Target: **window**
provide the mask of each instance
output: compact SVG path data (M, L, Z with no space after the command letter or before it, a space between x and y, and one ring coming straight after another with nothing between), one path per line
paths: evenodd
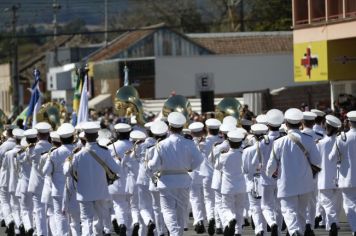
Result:
M312 1L311 2L311 20L312 22L316 22L325 21L325 0L314 0Z
M295 21L294 24L297 25L309 24L308 17L308 0L295 0L294 3L294 17Z

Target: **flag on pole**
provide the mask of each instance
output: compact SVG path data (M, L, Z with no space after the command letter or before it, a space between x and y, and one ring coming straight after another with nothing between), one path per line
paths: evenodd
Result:
M33 74L35 78L35 82L32 87L31 90L31 96L30 101L27 112L25 122L24 120L24 125L25 129L27 128L26 125L27 127L28 118L32 116L32 126L33 128L36 123L36 117L37 113L41 106L41 95L39 86L40 78L40 73L38 69L34 69Z
M82 122L88 121L88 78L87 71L84 76L84 81L80 98L80 102L78 111L77 124L81 123Z
M73 112L77 113L79 108L80 98L83 84L84 78L82 75L81 70L79 69L77 69L76 75L77 79L76 80L76 84L74 93L73 104Z
M124 86L128 86L129 84L129 79L128 74L129 70L127 66L125 64L124 71Z

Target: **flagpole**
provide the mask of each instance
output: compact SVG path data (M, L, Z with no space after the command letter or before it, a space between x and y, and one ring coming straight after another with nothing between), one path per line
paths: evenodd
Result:
M81 75L83 72L84 76L84 80L83 84L82 89L79 106L78 112L77 123L78 124L82 122L88 121L89 116L88 111L88 82L89 84L88 77L88 72L89 70L87 66L83 67L85 68L81 68Z

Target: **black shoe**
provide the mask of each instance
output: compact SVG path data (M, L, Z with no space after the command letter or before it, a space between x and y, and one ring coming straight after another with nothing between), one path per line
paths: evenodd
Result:
M264 231L260 231L256 236L264 236Z
M251 217L251 226L253 230L255 230L255 226L252 216Z
M4 219L2 219L0 223L1 227L6 227L6 224Z
M314 232L311 228L311 225L310 224L306 224L304 235L305 236L315 236Z
M289 232L287 230L286 236L290 236Z
M233 236L235 232L236 220L234 219L230 221L228 226L226 226L224 232L224 236Z
M191 218L193 218L193 213L191 211L189 214L190 219Z
M353 236L356 236L356 232L353 232Z
M217 228L216 227L215 234L220 235L224 234L223 233L223 232L222 228Z
M120 233L120 228L118 224L116 219L113 219L112 222L113 228L115 233L118 234Z
M189 229L188 228L184 228L184 231L188 231Z
M111 234L110 233L106 233L106 234L103 235L105 236L111 236Z
M244 218L244 222L242 226L243 228L246 227L250 226L250 221L249 223L248 218Z
M20 236L26 236L26 232L23 224L22 224L19 226Z
M15 236L15 224L12 220L12 222L10 222L7 228L7 235L10 236Z
M210 235L214 235L215 231L215 219L213 218L209 220L208 225L208 234Z
M271 236L278 236L278 228L277 224L273 224L271 227Z
M195 226L195 230L197 234L202 234L206 232L204 225L204 223L202 220L198 222Z
M271 226L270 228L269 224L267 224L267 232L271 232Z
M147 236L154 236L154 231L156 227L154 223L151 221L150 221L147 227Z
M234 236L243 236L240 234L234 234Z
M138 234L140 226L139 223L135 223L133 226L132 236L139 236L139 234Z
M331 229L329 231L329 236L338 236L338 231L336 223L332 223L331 225Z
M281 226L281 231L285 231L287 228L286 224L283 218L282 228Z
M292 236L302 236L297 230L295 233L294 232Z
M316 229L320 227L320 225L319 225L322 220L322 216L318 215L320 216L315 217L314 228Z
M119 227L119 234L117 235L122 236L126 236L126 233L127 229L125 225L123 224L122 223Z

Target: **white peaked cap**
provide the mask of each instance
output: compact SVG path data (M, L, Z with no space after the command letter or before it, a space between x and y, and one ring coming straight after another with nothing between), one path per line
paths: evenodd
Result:
M18 128L14 128L16 129L13 129L12 133L15 138L18 139L22 139L24 136L24 130Z
M151 126L151 131L154 135L161 136L166 135L168 131L168 127L166 123L162 121L155 121Z
M36 124L35 127L39 133L49 133L52 127L51 126L51 125L46 122L40 122Z
M326 123L332 126L332 127L339 128L340 128L342 124L340 120L341 119L339 119L336 117L332 115L326 115L325 120L326 118Z
M82 130L79 134L79 138L82 139L86 138L85 137L85 132L83 131Z
M74 135L75 129L72 124L68 123L64 123L58 128L57 133L61 138L66 138L70 137Z
M100 146L106 146L104 147L108 146L108 144L112 141L110 139L103 137L102 138L98 138L97 141Z
M268 131L268 127L266 125L262 124L255 124L251 126L251 131L255 134L266 134Z
M133 125L137 124L137 121L136 116L131 116L130 119L130 124L134 124Z
M346 114L346 115L350 121L355 122L356 122L356 111L351 111Z
M220 132L225 133L223 134L227 134L228 132L236 130L237 128L235 125L227 123L228 124L224 123L226 124L222 124L220 127Z
M237 130L244 134L245 137L248 133L244 128L238 127L235 129Z
M286 121L291 124L296 124L300 123L303 119L303 112L300 110L296 108L291 108L286 111L284 116Z
M241 121L241 125L246 126L250 126L254 123L252 121L244 118L242 118Z
M188 127L191 132L199 132L203 130L204 126L204 124L200 122L194 122L190 124L189 127Z
M314 121L317 116L314 112L306 111L304 112L303 113L303 120L305 120Z
M191 131L189 128L183 128L182 131L183 134L186 134L191 135L192 132Z
M79 131L82 130L82 127L85 122L81 122L79 123L75 126L75 130Z
M227 134L229 140L233 142L240 142L244 139L245 135L239 130L232 130L234 131L229 131Z
M310 111L314 113L318 116L321 117L325 116L325 112L322 111L317 109L311 109Z
M100 129L100 125L96 122L86 122L82 125L82 129L85 133L89 134L94 133L98 133L98 132Z
M268 126L269 125L273 127L279 127L284 121L284 117L283 112L277 109L270 109L266 114Z
M29 129L24 131L24 136L27 138L36 138L38 133L39 132L35 129Z
M237 124L237 119L234 117L230 115L231 116L227 116L223 118L223 123L231 123L236 126Z
M221 127L221 122L218 120L214 118L210 118L205 121L205 125L206 125L208 129L219 129L220 125Z
M27 147L28 145L27 140L26 142L26 138L22 138L20 143L21 147Z
M150 130L150 128L153 122L148 122L144 125L144 129L145 128L148 130Z
M186 122L186 118L185 117L182 113L178 112L171 112L168 116L167 120L168 120L169 125L174 128L180 128L184 126Z
M133 130L130 134L130 138L134 141L142 140L146 139L146 134L143 132L139 130Z
M53 140L51 141L60 142L60 138L59 134L55 131L51 131L53 132L50 132L50 138Z
M265 114L261 114L256 117L256 122L259 124L263 124L267 125L268 124L267 117Z
M119 123L115 125L114 128L117 132L130 132L132 128L129 124L123 123Z

